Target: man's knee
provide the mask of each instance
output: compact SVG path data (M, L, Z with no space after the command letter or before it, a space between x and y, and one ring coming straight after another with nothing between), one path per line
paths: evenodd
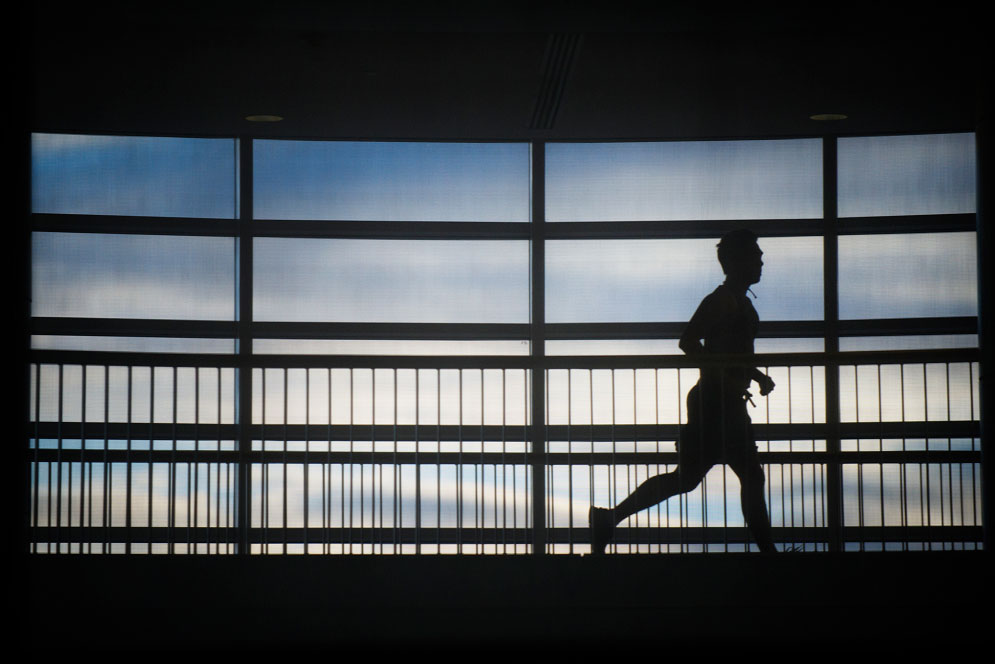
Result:
M700 483L704 475L699 469L683 469L678 472L678 482L681 493L686 493L695 489Z
M765 483L765 474L760 464L749 464L744 467L734 469L744 487L763 489Z

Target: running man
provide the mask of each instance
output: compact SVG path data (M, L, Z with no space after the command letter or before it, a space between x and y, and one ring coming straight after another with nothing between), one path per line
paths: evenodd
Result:
M721 463L729 465L741 481L741 504L748 529L762 552L775 552L764 494L765 475L758 458L751 420L745 408L751 382L757 382L760 394L766 397L774 388L774 382L759 370L745 363L739 366L701 368L699 381L689 392L687 398L687 424L680 428L678 447L678 467L674 471L649 478L614 509L591 507L589 513L592 554L603 554L616 525L633 514L674 496L694 490L712 466ZM726 280L702 301L680 339L679 346L687 355L726 354L753 355L759 321L758 314L747 296L749 288L760 280L763 262L756 234L742 228L724 235L717 246L718 259L726 276Z

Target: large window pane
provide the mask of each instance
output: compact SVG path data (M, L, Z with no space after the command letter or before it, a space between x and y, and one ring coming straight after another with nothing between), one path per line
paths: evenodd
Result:
M528 143L333 142L256 140L254 144L254 216L261 219L428 221L503 221L526 222L530 219L530 155Z
M971 316L977 315L977 282L976 235L972 232L941 233L841 236L839 240L839 311L841 319L909 318L920 317Z
M800 140L609 143L553 143L546 146L546 220L551 221L617 221L815 218L822 216L822 143L816 139Z
M47 317L83 317L234 320L235 239L213 237L118 235L38 232L33 234L32 261L32 315Z
M975 142L973 133L840 138L838 144L838 209L840 217L972 213L976 210Z
M490 322L525 323L529 318L529 253L527 241L477 241L260 238L255 242L254 289L254 319L264 321L381 322L486 323Z
M715 239L681 239L677 240L567 240L546 242L546 314L548 322L677 322L689 320L702 299L725 280L717 259ZM822 239L813 237L762 238L759 243L765 253L763 279L752 288L758 297L753 302L762 320L817 320L822 318Z
M32 211L37 213L218 218L233 219L236 215L237 196L236 145L233 139L178 138L48 134L32 134Z

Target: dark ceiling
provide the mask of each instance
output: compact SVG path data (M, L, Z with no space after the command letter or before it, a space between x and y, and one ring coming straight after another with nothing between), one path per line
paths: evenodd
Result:
M37 2L29 19L32 130L362 138L509 138L520 139L775 136L974 129L982 86L991 77L984 60L986 34L980 18L948 8L930 15L895 15L881 11L851 12L839 6L787 13L741 5L738 10L668 9L614 2L609 10L567 3L367 3L359 10L332 3L291 2L216 4L173 3L153 9L134 9L136 5L68 6ZM284 116L281 123L248 123L244 118L252 113ZM848 114L843 122L818 123L808 116L827 112Z

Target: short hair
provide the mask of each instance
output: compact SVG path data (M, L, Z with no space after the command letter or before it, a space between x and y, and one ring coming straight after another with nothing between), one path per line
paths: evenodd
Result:
M724 273L728 272L728 263L741 258L746 255L752 254L754 249L758 249L758 236L752 231L748 229L738 229L729 232L722 236L717 246L717 256Z

